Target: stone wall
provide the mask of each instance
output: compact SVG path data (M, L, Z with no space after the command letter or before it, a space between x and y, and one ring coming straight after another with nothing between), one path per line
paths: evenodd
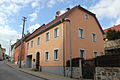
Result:
M96 67L95 80L120 80L120 67Z
M75 78L79 78L80 74L80 68L78 67L72 67L72 77ZM70 77L71 75L71 71L70 67L66 67L66 77Z

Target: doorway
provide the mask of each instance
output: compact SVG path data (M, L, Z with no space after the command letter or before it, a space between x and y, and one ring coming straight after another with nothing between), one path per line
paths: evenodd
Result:
M40 62L40 54L41 53L37 52L36 57L36 69L39 70Z
M26 65L29 69L30 68L32 67L32 55L27 55L27 58Z

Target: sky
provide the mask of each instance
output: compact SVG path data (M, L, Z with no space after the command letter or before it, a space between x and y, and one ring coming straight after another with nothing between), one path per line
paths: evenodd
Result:
M10 41L11 39L11 44L15 43L17 39L21 38L22 29L23 21L22 22L23 16L27 18L27 20L25 26L25 33L27 33L27 31L32 32L43 24L47 24L49 22L54 19L57 11L61 11L61 14L65 12L66 8L71 8L77 5L80 5L86 9L94 13L97 17L103 29L110 27L114 25L116 25L120 24L120 5L119 7L120 0L0 0L0 44L2 44L2 47L7 49L6 53L8 54L10 45Z

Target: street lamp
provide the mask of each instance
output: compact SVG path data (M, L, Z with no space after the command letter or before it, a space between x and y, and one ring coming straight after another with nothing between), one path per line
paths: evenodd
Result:
M70 77L72 78L72 71L73 73L72 68L72 41L71 28L71 20L68 18L64 18L64 21L68 21L69 22L69 26L70 38L70 57L69 55L70 59L70 67L71 73Z

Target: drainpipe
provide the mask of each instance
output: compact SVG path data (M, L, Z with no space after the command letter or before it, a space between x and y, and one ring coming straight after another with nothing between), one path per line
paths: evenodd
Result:
M65 45L64 38L64 29L62 33L63 37L63 68L64 78L66 76L65 65L65 47L64 43ZM64 27L63 28L64 23L63 22L62 27L63 29Z
M69 55L70 59L70 68L71 72L70 73L70 78L72 78L72 71L73 73L72 66L72 41L71 28L71 20L68 18L64 18L64 22L65 21L69 22L69 26L70 38L70 57Z

